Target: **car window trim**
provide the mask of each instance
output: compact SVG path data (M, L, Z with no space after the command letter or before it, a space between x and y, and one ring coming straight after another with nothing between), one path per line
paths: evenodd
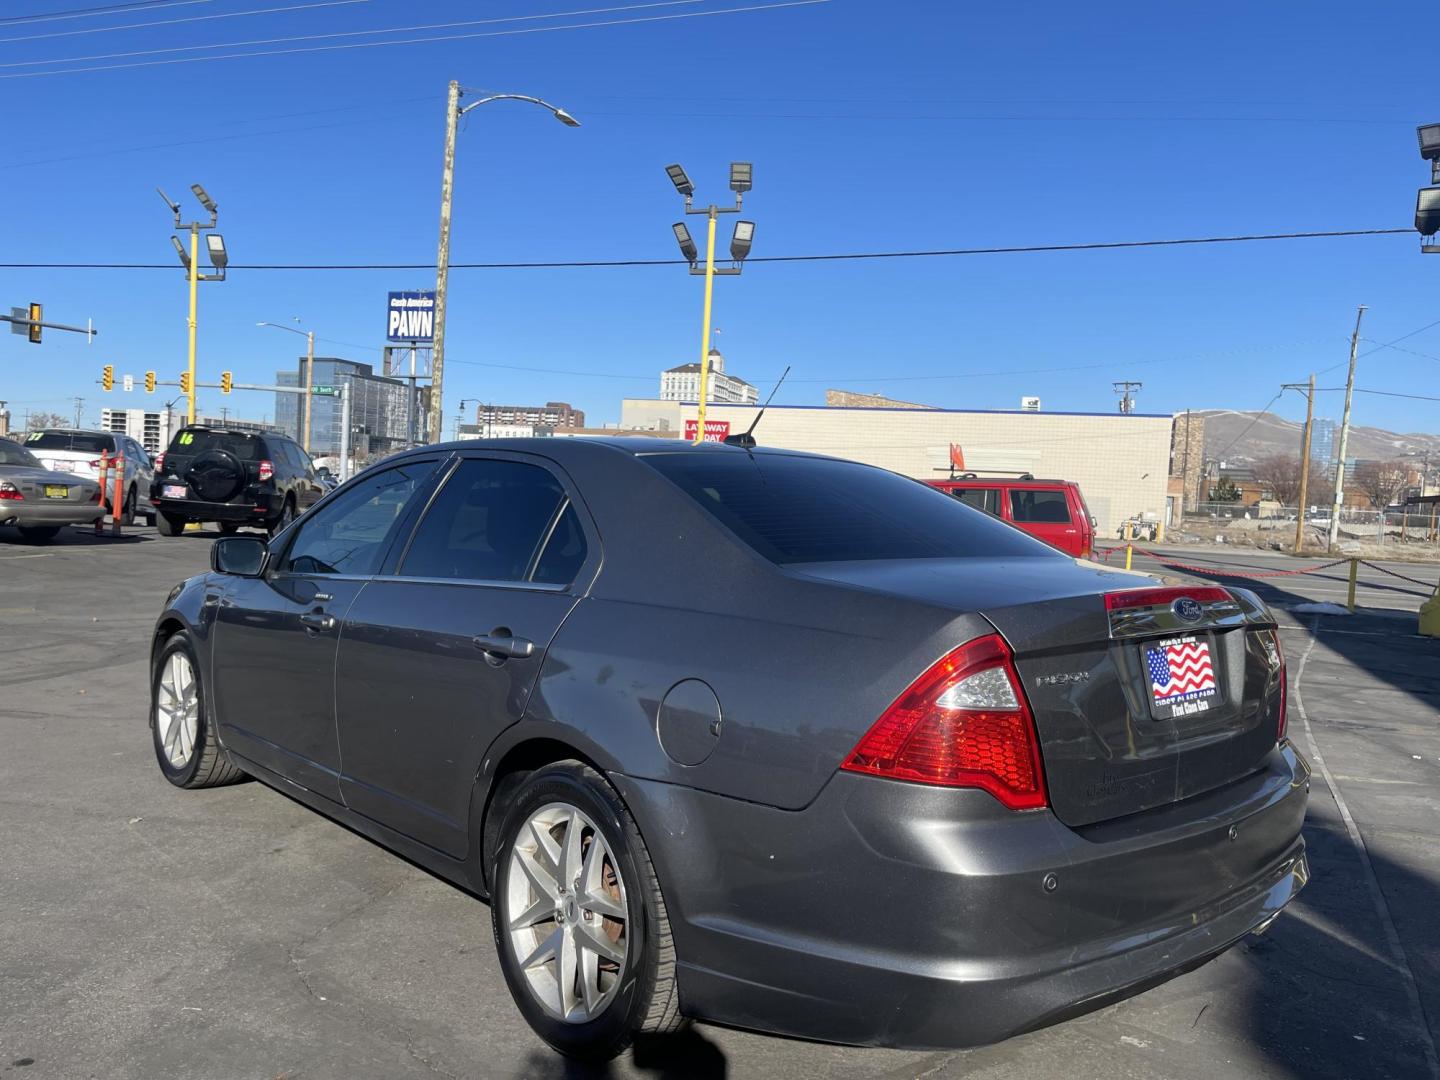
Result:
M555 531L570 505L570 498L562 485L562 496L548 523L542 532L539 542L532 552L521 581L532 582L540 562L552 539Z

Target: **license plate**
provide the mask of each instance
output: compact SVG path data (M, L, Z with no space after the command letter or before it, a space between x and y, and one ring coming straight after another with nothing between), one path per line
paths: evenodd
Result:
M59 499L67 499L69 496L69 487L64 485L50 485L48 484L44 486L44 494L46 498Z
M1145 668L1149 679L1151 714L1157 721L1207 712L1221 701L1209 635L1188 635L1141 645Z
M187 498L187 488L183 485L163 485L163 497L168 498Z

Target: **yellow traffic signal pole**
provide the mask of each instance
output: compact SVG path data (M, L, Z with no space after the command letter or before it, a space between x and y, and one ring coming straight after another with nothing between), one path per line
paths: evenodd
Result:
M188 333L188 355L187 370L189 378L190 388L187 394L187 423L193 425L196 420L196 372L198 284L199 277L198 264L198 252L199 228L198 223L191 223L190 233L188 279L189 289Z
M711 332L714 269L714 255L717 224L717 208L711 205L708 216L708 232L706 253L701 354L697 429L694 442L698 444L704 441L706 418L706 406L708 397L709 359Z

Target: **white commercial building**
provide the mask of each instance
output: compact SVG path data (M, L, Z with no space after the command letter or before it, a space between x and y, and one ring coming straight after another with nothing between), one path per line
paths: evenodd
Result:
M992 411L886 407L770 406L754 432L759 445L814 452L857 460L924 480L949 476L952 446L960 448L966 469L984 477L1028 473L1039 478L1077 481L1103 538L1114 538L1126 518L1148 516L1164 521L1173 419L1170 415L1025 411ZM669 431L678 437L697 420L697 404L646 399L624 399L620 427L652 432ZM745 431L757 415L758 407L711 403L707 408L707 429L712 440Z
M173 410L152 411L136 408L125 409L103 408L101 412L101 428L106 431L122 433L139 442L147 452L154 454L164 451L168 446L178 415Z
M709 364L707 401L746 404L755 404L758 400L758 388L744 380L726 373L724 356L713 347L709 354ZM701 364L690 363L668 369L661 373L660 400L672 402L698 402L700 398L700 384Z

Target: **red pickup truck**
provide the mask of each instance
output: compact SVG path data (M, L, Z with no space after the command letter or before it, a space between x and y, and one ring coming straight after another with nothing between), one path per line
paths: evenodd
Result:
M962 478L926 481L930 485L951 494L966 504L993 515L1075 557L1091 558L1093 551L1095 521L1090 514L1077 484L1073 481L1020 478Z

